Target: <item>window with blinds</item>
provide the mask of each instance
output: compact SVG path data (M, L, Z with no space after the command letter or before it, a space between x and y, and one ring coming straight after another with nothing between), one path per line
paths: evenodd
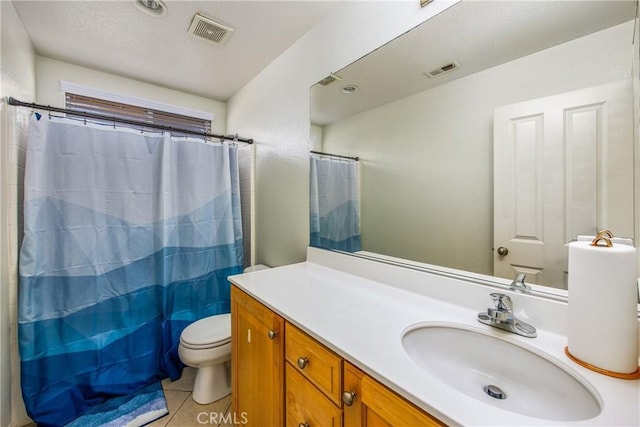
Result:
M211 120L202 119L148 108L135 106L66 92L66 108L69 110L79 111L78 115L70 114L66 116L83 119L82 112L98 114L119 119L130 120L150 124L173 127L187 130L201 134L206 133L211 133ZM141 125L119 123L119 126L141 129ZM91 119L91 121L106 124L113 124L113 120L101 120Z

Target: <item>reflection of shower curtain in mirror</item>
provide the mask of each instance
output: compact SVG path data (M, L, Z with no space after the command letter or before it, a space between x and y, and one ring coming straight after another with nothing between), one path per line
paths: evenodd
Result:
M358 169L358 163L355 161L329 158L312 154L310 164L310 246L354 252L361 250L361 243L359 209L360 195Z
M125 129L113 129L43 116L38 122L34 116L29 127L25 184L25 234L20 257L19 336L23 396L30 416L40 425L63 425L112 397L129 395L165 377L178 378L182 367L177 351L181 331L193 320L230 311L228 275L241 272L243 249L236 147Z

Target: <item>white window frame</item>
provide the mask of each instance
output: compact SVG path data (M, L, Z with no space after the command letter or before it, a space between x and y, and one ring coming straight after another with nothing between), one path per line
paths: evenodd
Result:
M131 96L111 92L89 87L66 81L60 81L60 90L64 93L72 93L84 96L101 99L108 101L131 105L133 106L163 111L171 113L210 121L213 127L215 113L192 109Z

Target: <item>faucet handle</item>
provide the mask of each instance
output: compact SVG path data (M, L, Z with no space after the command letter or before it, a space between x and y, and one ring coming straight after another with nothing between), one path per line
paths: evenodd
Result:
M484 324L511 332L526 337L533 338L537 336L536 328L535 327L520 320L515 317L512 312L513 304L511 299L508 295L500 293L491 293L490 296L496 308L489 307L485 313L478 313L478 321Z
M491 293L490 295L492 299L496 309L501 312L505 312L512 313L513 304L511 299L508 295L500 293Z
M524 273L518 273L510 285L510 290L511 290L524 293L529 293L531 289L531 287L525 283L526 274Z

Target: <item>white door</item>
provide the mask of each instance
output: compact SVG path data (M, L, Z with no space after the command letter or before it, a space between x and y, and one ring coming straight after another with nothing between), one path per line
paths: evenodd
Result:
M598 230L609 229L618 237L634 237L633 204L633 145L632 80L627 80L496 108L494 114L494 275L511 279L519 272L527 273L527 282L567 289L567 244L580 235L594 235Z

